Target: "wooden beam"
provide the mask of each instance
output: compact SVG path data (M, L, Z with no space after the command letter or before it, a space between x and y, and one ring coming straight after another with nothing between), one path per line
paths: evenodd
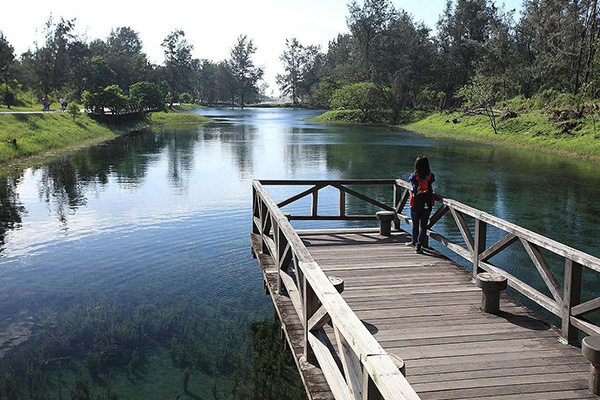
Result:
M582 272L582 266L566 258L565 264L562 311L561 337L568 343L574 343L578 342L579 331L571 324L571 315L580 315L600 306L600 297L595 305L593 301L582 304L584 305L578 310L583 311L576 314L578 305L581 300Z
M375 220L377 219L375 215L348 215L340 217L341 216L330 215L326 216L322 215L312 216L314 215L293 215L289 217L292 220L313 220L317 221L322 220L343 220Z
M563 296L562 290L558 281L548 265L545 259L535 244L532 244L523 238L519 238L528 254L556 301L561 305Z
M362 367L359 359L350 348L345 339L339 332L339 330L334 326L334 332L338 348L338 353L343 369L344 375L350 391L350 396L356 400L362 400L362 387L363 383L362 374Z
M387 211L394 211L393 208L378 201L362 194L340 184L332 183L331 185L339 189L370 204L374 205Z
M442 205L442 206L438 208L434 214L430 217L428 224L428 228L431 228L450 210L448 206Z
M517 291L521 293L533 301L559 317L562 315L562 310L560 305L555 301L509 273L493 265L486 262L480 262L480 267L489 272L499 274L507 278L508 285Z
M485 222L476 218L475 225L475 235L472 256L472 269L473 279L475 279L477 274L480 272L479 263L479 258L481 253L485 250L486 246L487 230L487 226Z
M308 341L311 347L325 377L335 399L348 400L352 400L351 396L343 376L339 370L338 366L325 343L322 339L324 335L320 330L316 335L311 332L308 333Z
M281 208L294 202L306 196L327 186L329 186L326 184L318 184L298 194L280 202L276 205L280 208Z
M460 232L470 252L473 253L474 249L474 240L469 228L463 216L456 211L452 209L450 210Z
M479 259L481 261L485 261L489 259L503 250L515 242L518 241L518 237L512 234L508 233L495 243L480 254Z
M311 214L312 217L314 217L318 215L318 191L313 191L315 192L312 192Z
M309 320L308 325L308 330L311 331L317 330L321 328L330 321L330 317L325 307L321 306L313 315Z
M600 327L596 325L582 319L572 316L571 316L570 320L571 324L589 335L600 335Z
M576 316L580 316L587 313L594 311L600 308L600 297L593 299L581 304L574 306L571 310L571 315Z
M284 271L280 271L281 280L286 290L287 294L291 301L297 314L301 319L303 314L302 306L302 302L299 290L294 281L292 277Z

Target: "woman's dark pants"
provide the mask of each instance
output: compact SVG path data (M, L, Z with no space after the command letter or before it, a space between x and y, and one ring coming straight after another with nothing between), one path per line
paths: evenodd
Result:
M413 225L412 236L412 242L416 245L417 249L421 249L422 245L425 240L427 230L427 226L431 212L431 208L418 211L411 209L411 217Z

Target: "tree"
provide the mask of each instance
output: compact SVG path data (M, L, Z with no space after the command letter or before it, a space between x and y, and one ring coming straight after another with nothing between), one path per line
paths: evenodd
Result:
M164 102L165 98L164 94L158 85L150 82L138 82L130 86L129 90L130 100L133 107L140 112L146 110L159 110L164 108Z
M257 51L253 43L252 39L248 39L246 35L239 35L237 42L230 51L230 58L227 62L229 68L235 80L237 91L240 97L240 104L243 108L249 94L258 92L257 84L262 78L264 73L262 68L255 67L252 58L253 54Z
M11 94L10 90L9 73L9 69L13 62L15 58L14 53L14 49L9 43L6 38L0 30L0 78L4 83L4 101L8 108L10 108L12 101L14 97L14 90Z
M358 83L347 85L335 91L332 96L331 104L332 108L360 109L363 114L362 120L364 122L368 121L371 110L384 106L384 91L376 85L370 82L362 82Z
M167 81L171 90L172 101L176 100L178 95L191 89L192 69L192 54L193 46L186 41L184 30L174 30L163 40L162 45L165 57L165 67L167 75Z
M277 83L280 87L282 93L286 95L291 94L293 104L297 104L300 96L309 92L311 84L316 83L317 79L312 73L316 68L315 62L319 52L318 46L310 46L306 47L299 43L295 37L290 40L286 39L286 46L280 58L283 63L285 74L278 74L276 77Z
M396 10L390 0L365 0L363 6L359 6L356 0L352 0L348 5L349 15L346 19L349 28L354 38L357 42L358 48L359 60L363 68L364 78L371 79L377 75L376 71L378 66L377 59L381 53L382 38L384 33L395 16Z
M106 41L106 48L105 57L109 66L116 74L116 82L124 89L136 82L147 80L148 62L146 55L142 53L142 42L137 32L128 27L119 27L111 32Z
M497 127L496 114L494 111L493 107L498 98L498 93L497 82L496 82L489 78L481 75L476 75L469 84L465 85L459 90L458 95L465 99L465 103L469 108L481 109L483 114L489 118L490 124L495 134L497 134Z
M76 19L68 20L61 18L56 24L51 15L45 25L45 31L46 39L44 47L36 49L34 56L34 65L39 84L38 90L46 94L53 90L60 90L68 83L70 66L70 61L68 52L70 44L75 38L73 34Z

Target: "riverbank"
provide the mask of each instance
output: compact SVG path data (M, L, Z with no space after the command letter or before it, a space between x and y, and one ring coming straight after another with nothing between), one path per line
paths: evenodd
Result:
M579 118L577 126L564 133L557 123L551 122L546 112L536 111L524 112L513 118L506 119L498 122L498 134L494 133L490 125L488 117L481 115L462 116L458 114L420 111L402 111L398 118L399 123L395 125L389 123L390 110L378 111L367 125L382 125L395 126L402 129L415 132L431 138L446 139L485 143L503 146L528 149L586 159L596 162L600 162L600 120L596 123L598 131L594 132L594 121L589 117ZM311 122L335 124L366 124L362 120L363 113L359 110L332 110L309 120Z
M67 113L31 114L6 114L0 115L0 168L13 163L20 163L33 157L44 158L58 152L68 151L97 144L114 138L120 135L154 125L171 124L198 124L210 121L208 118L195 114L172 112L157 112L149 115L147 119L118 125L102 123L86 114L77 115L75 118Z

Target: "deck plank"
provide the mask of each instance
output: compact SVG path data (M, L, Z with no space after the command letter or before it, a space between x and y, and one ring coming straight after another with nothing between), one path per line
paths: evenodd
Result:
M308 250L326 274L344 279L345 290L342 295L352 309L387 352L405 360L407 379L422 399L477 399L496 400L529 399L599 399L587 390L588 363L576 347L562 345L558 341L559 331L507 296L501 296L501 314L491 315L480 312L481 292L472 282L471 274L434 250L427 249L425 254L415 254L413 247L403 245L409 238L408 234L395 231L391 237L381 237L375 229L297 231ZM317 366L312 366L303 378L311 399L327 398L323 389L324 379ZM302 335L300 320L291 322L287 335ZM296 356L301 352L302 338L289 338ZM289 320L294 307L281 303L281 314ZM312 389L305 381L315 379Z

